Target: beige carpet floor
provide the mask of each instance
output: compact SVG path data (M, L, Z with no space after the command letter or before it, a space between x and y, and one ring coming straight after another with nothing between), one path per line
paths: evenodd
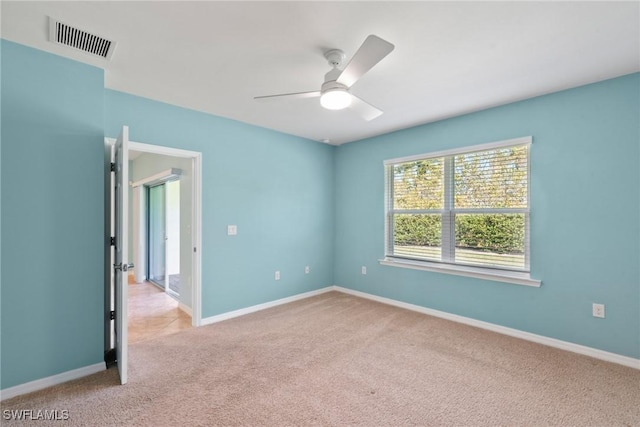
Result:
M545 426L640 426L640 371L336 292L332 292L223 322L130 345L130 383L118 386L117 372L113 369L35 393L2 402L2 410L30 409L69 410L69 421L29 423L33 425L122 426L126 425L171 426L239 425L252 426L356 425L371 426ZM22 425L26 423L3 420L2 426Z

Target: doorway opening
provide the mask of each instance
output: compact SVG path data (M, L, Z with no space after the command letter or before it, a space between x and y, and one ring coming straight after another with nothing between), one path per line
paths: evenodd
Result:
M122 384L127 382L127 347L131 337L128 333L129 319L137 305L151 311L156 315L162 310L160 297L178 306L174 310L187 318L182 323L187 326L200 326L201 322L201 197L201 176L202 164L201 153L128 141L128 126L124 126L117 140L105 137L105 362L110 366L117 364ZM179 287L174 287L174 293L164 291L147 281L148 261L146 257L147 233L145 213L145 187L151 187L178 180L180 184L179 196L180 214L171 221L179 223L179 232L175 234L174 239L180 241L179 262L175 256L165 256L165 264L169 258L179 265ZM146 165L154 168L143 170L143 176L129 170L135 160L146 156ZM148 326L156 326L167 319L146 321ZM130 284L136 284L136 295L132 292ZM165 178L167 168L174 177ZM174 267L165 265L165 270L170 273ZM119 158L117 152L124 153Z
M137 266L129 275L129 305L128 316L129 344L187 329L193 325L192 267L194 254L191 241L193 185L193 164L192 159L130 149L129 174L131 180L130 241L130 252Z

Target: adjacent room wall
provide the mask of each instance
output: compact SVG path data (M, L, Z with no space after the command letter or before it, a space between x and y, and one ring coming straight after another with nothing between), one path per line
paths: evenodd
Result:
M98 363L103 361L103 133L103 70L3 40L1 44L2 66L1 80L2 126L1 192L2 196L1 311L1 389Z
M369 293L636 358L640 358L640 177L638 164L640 159L640 73L606 81L340 146L336 154L336 212L335 277L337 285ZM378 265L378 260L384 257L384 199L383 160L532 135L531 154L531 277L544 281L540 289L458 276ZM593 302L606 304L606 319L592 318ZM367 276L360 273L361 266L368 266Z
M132 141L202 152L202 314L203 318L333 285L333 220L334 216L333 177L335 147L289 135L111 90L105 90L106 136L116 137L122 125L128 125ZM238 225L237 236L227 236L227 225ZM274 271L281 271L281 280L274 280ZM305 276L304 267L311 266L311 273Z

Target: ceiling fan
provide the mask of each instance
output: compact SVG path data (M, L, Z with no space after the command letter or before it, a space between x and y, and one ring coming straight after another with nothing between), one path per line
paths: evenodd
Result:
M339 110L349 107L368 121L372 120L384 113L381 110L359 98L349 92L350 88L367 72L385 57L394 50L394 45L374 35L369 35L344 69L340 69L345 57L344 51L337 49L328 50L324 55L333 69L326 74L324 82L321 87L320 91L303 92L254 97L256 101L279 99L296 99L320 97L320 103L324 108L332 110Z

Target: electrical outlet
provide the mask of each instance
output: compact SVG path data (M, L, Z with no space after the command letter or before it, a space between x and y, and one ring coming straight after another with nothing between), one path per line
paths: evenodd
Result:
M362 275L366 275L367 273L367 268L366 266L362 266L361 269L361 273Z
M237 235L237 226L235 225L228 225L227 228L227 234L231 236L232 235Z
M593 303L592 307L592 311L593 317L604 318L605 318L605 306L606 305L602 304Z
M280 271L276 271L275 274L275 280L280 280Z
M309 274L310 272L310 268L309 266L305 266L305 274Z

